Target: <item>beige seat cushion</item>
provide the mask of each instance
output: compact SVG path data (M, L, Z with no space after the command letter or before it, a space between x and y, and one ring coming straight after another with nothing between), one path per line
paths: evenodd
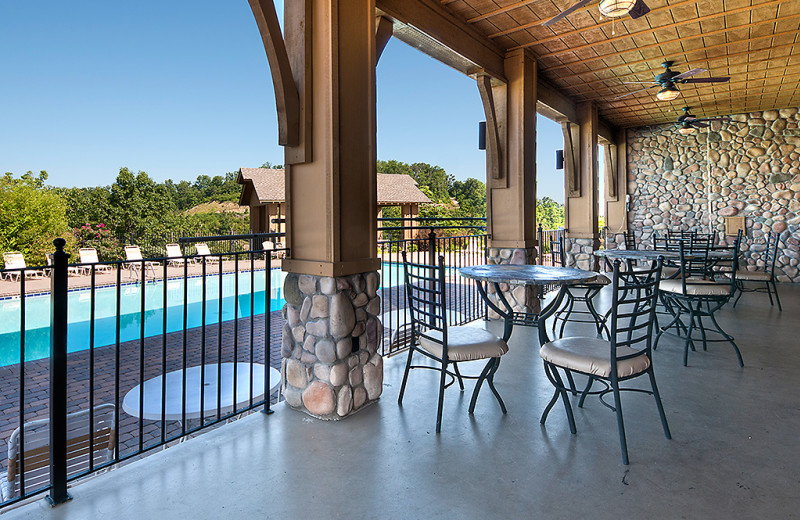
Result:
M498 357L508 352L508 347L505 341L485 329L467 326L448 327L448 357L450 361L466 361ZM425 337L420 337L420 346L432 355L441 358L442 354L442 345ZM426 335L441 341L443 334L439 331L429 331Z
M611 365L610 356L611 346L610 342L599 338L581 337L569 337L546 343L540 350L539 354L543 360L563 368L607 378L611 376ZM626 377L638 374L647 370L650 365L650 361L646 354L642 354L631 358L618 361L617 366L617 377ZM617 347L617 358L636 353L635 349L628 347Z
M730 294L730 287L729 283L719 283L711 281L699 280L692 280L686 282L686 294L692 296L725 296ZM673 279L669 280L662 280L658 288L662 291L677 294L683 294L682 283L682 279Z
M736 273L736 279L744 281L760 281L764 282L768 281L772 278L769 273L762 271L756 271L738 270Z
M589 286L594 285L607 285L611 283L611 280L605 275L598 272L594 272L595 276L587 281L581 282L574 284L570 284L570 287L576 288Z

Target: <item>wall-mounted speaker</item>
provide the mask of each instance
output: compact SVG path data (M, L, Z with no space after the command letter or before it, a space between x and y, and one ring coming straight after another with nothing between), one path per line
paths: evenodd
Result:
M564 168L564 150L556 150L556 169L559 170L563 170Z
M479 122L478 135L478 150L486 150L486 121L481 121L483 122Z

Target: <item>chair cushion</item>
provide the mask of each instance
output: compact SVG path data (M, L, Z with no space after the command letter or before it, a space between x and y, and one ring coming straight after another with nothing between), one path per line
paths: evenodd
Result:
M595 276L592 278L586 281L573 284L569 284L569 287L573 287L578 288L582 287L599 286L604 286L610 284L611 280L605 275L598 272L594 272Z
M508 347L505 341L485 329L467 326L448 327L448 357L450 361L466 361L498 357L508 352ZM420 337L420 346L432 355L441 358L442 354L442 345L425 337ZM431 331L426 333L430 337L441 340L443 334L439 331Z
M686 282L686 294L690 296L725 296L730 295L730 284L703 280L692 280ZM661 291L677 294L683 294L682 279L661 280L659 287Z
M610 359L611 345L609 341L598 338L584 337L569 337L550 342L541 347L539 354L543 360L560 367L606 378L611 377L611 363ZM650 367L650 359L643 353L637 356L618 361L617 366L617 377L626 377L642 373ZM638 351L630 347L617 347L617 358L633 354Z
M770 274L766 272L762 271L756 271L738 270L736 273L736 277L738 280L749 281L761 281L765 282L770 280L771 278Z

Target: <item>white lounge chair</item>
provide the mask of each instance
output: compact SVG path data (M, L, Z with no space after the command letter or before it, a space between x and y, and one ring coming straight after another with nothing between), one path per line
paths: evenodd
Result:
M8 441L8 458L7 473L0 476L0 493L4 502L20 495L20 486L23 480L26 490L34 490L48 484L50 476L50 463L49 454L50 436L50 419L40 419L24 423L24 447L20 446L21 428L15 429ZM115 407L112 403L95 406L92 429L93 435L90 443L90 410L84 410L67 415L67 476L88 470L90 452L96 467L113 460L115 444L114 415Z
M203 258L207 263L217 263L221 260L219 256L212 256L212 254L207 243L197 243L195 247L198 256Z
M113 270L112 266L99 263L97 252L96 248L79 248L80 263L85 265L79 267L79 269L88 274L92 271L92 264L99 264L94 266L95 272L112 272Z
M141 252L140 247L136 245L125 246L126 263L123 265L135 274L144 266L145 270L149 268L154 278L156 274L154 267L162 264L156 261L144 261Z
M168 259L168 265L175 266L181 266L188 262L191 263L195 260L185 257L181 249L180 245L176 243L166 244L166 255Z
M27 277L40 278L44 276L44 271L37 269L28 269L25 262L23 253L17 252L8 252L3 254L4 269L26 269L23 271L15 271L2 273L3 276L10 280L16 279L19 280L22 273Z

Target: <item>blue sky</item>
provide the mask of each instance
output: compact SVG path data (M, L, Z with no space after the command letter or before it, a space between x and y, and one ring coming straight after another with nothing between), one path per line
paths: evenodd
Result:
M61 186L87 186L111 184L121 166L145 171L155 179L192 180L199 174L218 175L241 167L283 162L282 148L278 146L274 97L265 53L247 1L241 0L111 2L94 0L71 2L45 0L34 2L0 1L0 69L5 73L0 85L0 172L48 171L50 184ZM477 149L477 125L484 117L475 81L394 39L385 50L378 66L378 158L437 164L459 179L474 177L485 181L485 154ZM563 175L554 169L554 149L563 147L559 125L540 117L538 131L538 167L539 193L563 202Z

